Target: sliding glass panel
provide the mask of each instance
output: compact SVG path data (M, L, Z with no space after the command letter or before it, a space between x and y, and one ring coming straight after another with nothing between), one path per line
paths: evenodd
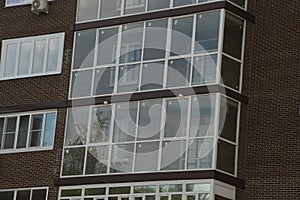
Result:
M168 62L168 72L167 83L167 87L173 87L188 86L190 83L190 69L191 65L190 60L188 57L187 59L183 59L171 60Z
M137 91L138 89L139 80L140 68L140 64L136 64L138 65L133 65L123 66L119 67L118 87L118 91L119 93L126 92L130 92Z
M43 114L37 114L32 116L31 126L30 135L30 147L36 146L40 146L41 144L41 137L43 126Z
M135 13L144 12L145 10L146 0L125 0L125 14L131 14Z
M185 160L186 146L186 142L187 141L183 140L178 141L175 140L171 141L165 141L163 142L162 151L162 156L161 169L164 170L177 170L184 169L185 167Z
M101 0L100 14L100 18L106 18L115 16L119 16L121 13L121 4L122 0Z
M4 144L3 145L4 149L9 149L14 147L15 136L16 128L17 117L11 117L6 119L6 128L4 138L4 142L3 140Z
M17 148L26 148L27 142L28 131L29 125L29 115L27 116L21 116L20 118L18 134L17 144Z
M29 73L30 63L31 54L32 48L32 42L24 42L20 44L20 53L19 60L18 75L27 75Z
M134 148L134 144L124 144L122 145L113 145L112 148L111 167L110 171L111 173L126 172L132 172L133 162Z
M100 68L95 70L95 72L94 77L95 75L94 82L94 93L92 94L97 95L112 94L114 90L115 82L115 78L116 68L114 67L109 67L105 68Z
M32 192L32 196L31 200L46 200L47 196L47 190L45 189L41 189L39 190L33 190Z
M5 192L0 192L0 199L7 200L14 200L14 191L9 191Z
M98 55L98 62L97 60L98 65L102 65L115 63L116 61L117 48L118 38L118 32L119 28L113 28L109 29L99 30Z
M48 113L46 114L45 127L44 133L43 146L53 146L53 142L55 134L56 117L56 113L54 112L52 113Z
M217 169L227 172L231 174L235 174L235 166L236 150L236 146L228 143L224 141L220 140L219 139L218 145L217 164Z
M79 97L90 96L91 94L91 88L93 72L92 70L84 70L86 71L73 72L72 77L71 98L72 97Z
M173 4L174 7L187 5L197 3L197 0L174 0L174 4L173 2L174 6Z
M242 7L243 8L245 8L246 2L245 0L229 0L232 2Z
M213 139L196 139L192 140L189 140L188 153L187 169L196 169L207 168L207 169L212 167L212 163L213 143Z
M241 66L241 63L227 57L228 56L223 55L222 64L221 76L224 84L225 85L232 88L236 90L239 90L240 86Z
M163 88L164 70L165 66L165 62L163 60L162 62L158 62L150 63L143 64L142 69L141 86L141 90L148 90L159 89Z
M58 38L52 38L54 39L49 39L48 54L47 60L47 64L46 71L48 72L52 71L56 71L59 66L58 65L59 50L60 42Z
M217 55L215 54L212 55L195 57L194 60L193 69L192 84L195 85L207 84L212 83L216 83L217 65Z
M107 173L107 164L109 152L109 146L101 146L97 147L90 147L88 148L86 164L86 174L103 174Z
M78 8L77 21L79 22L91 20L94 20L98 18L99 2L99 0L79 0L78 3Z
M148 0L148 11L156 10L161 9L169 8L170 4L170 0Z
M7 45L6 54L6 58L5 64L4 77L10 77L15 75L16 59L17 48L17 44L9 44Z
M159 146L159 142L151 142L147 143L138 143L136 149L135 171L134 169L135 172L144 171L157 171L158 160Z
M29 190L23 190L21 191L17 191L17 195L16 200L30 200L31 191Z
M45 56L46 44L46 40L42 40L40 41L35 41L34 44L34 55L33 64L32 73L41 73L43 72Z
M91 123L90 140L89 142L91 143L95 143L108 142L110 137L110 133L111 119L112 115L111 106L100 106L102 107L97 107L92 109L92 119Z
M84 174L83 173L83 171L85 152L85 148L83 147L79 147L81 148L71 148L65 149L64 153L64 157L62 173L63 176L80 175Z

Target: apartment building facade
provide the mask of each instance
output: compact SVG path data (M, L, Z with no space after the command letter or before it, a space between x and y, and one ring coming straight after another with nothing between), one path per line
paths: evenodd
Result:
M150 200L159 199L164 200L283 199L299 199L299 174L295 169L299 160L299 148L297 144L299 129L299 97L298 70L295 62L289 62L298 51L296 33L290 30L284 39L286 28L294 31L297 23L299 2L288 2L286 8L289 14L283 13L278 2L235 0L89 0L49 1L48 13L31 13L31 1L5 0L0 3L0 36L1 42L0 95L0 199L15 200L96 200ZM282 83L281 73L290 75L291 84L290 91L276 82ZM276 58L282 50L278 45L284 40L285 53ZM281 105L281 115L275 108ZM278 15L275 26L271 21ZM281 118L287 123L278 123Z

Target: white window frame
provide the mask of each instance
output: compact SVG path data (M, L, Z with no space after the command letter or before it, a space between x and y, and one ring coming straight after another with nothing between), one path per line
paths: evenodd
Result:
M4 118L4 123L2 133L3 131L2 138L0 137L1 142L0 149L0 154L16 153L25 152L38 151L53 150L56 129L57 119L57 110L49 110L45 111L42 111L28 112L12 114L4 115L0 115L0 118ZM36 146L30 147L29 141L30 143L31 130L31 126L32 116L37 114L42 114L43 116L43 122L42 126L41 137L40 146ZM14 142L13 148L7 149L2 149L4 145L4 138L6 122L8 117L15 117L17 118ZM46 116L49 113L55 113L56 115L54 126L54 130L52 142L52 146L43 146L43 140L45 132ZM28 126L27 134L26 147L22 148L17 148L17 141L19 132L18 131L19 127L20 117L25 116L26 116L28 115L30 116Z
M60 74L61 72L63 62L64 44L65 33L54 33L56 34L52 34L35 36L20 38L11 39L3 40L2 43L1 59L0 70L0 81L5 80L23 78L48 75L56 74ZM18 75L19 60L20 47L23 42L31 42L31 49L28 73L25 75ZM34 52L35 42L38 41L45 41L45 47L43 65L43 72L39 73L36 73L32 72L34 56ZM52 39L57 39L59 40L57 63L57 67L55 71L46 72L47 65L48 57L49 41ZM6 53L7 55L7 46L12 44L16 44L17 46L17 50L15 59L16 59L14 74L13 76L5 77Z
M8 4L8 0L5 0L5 7L12 7L26 5L32 4L32 1L34 0L19 0L19 3L16 3ZM50 1L55 1L53 0L47 0Z
M16 200L17 196L17 192L19 191L23 191L30 190L30 200L32 199L32 194L34 190L46 190L46 199L44 200L48 200L49 187L35 187L33 188L29 188L13 189L4 189L2 190L1 188L0 192L14 192L14 195L13 200Z

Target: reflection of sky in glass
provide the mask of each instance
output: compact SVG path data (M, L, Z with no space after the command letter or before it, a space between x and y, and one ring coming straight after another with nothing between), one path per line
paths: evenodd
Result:
M20 3L20 0L8 0L7 4L9 4Z
M44 137L43 146L52 146L53 144L53 140L55 129L56 113L47 113L46 115L46 119L45 130Z

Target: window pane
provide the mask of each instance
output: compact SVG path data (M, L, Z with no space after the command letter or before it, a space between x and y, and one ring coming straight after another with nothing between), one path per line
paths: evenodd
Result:
M83 147L79 147L81 148L73 148L65 149L64 153L64 157L62 173L63 176L78 175L82 175L83 173L84 160L85 152L85 148Z
M42 189L38 190L33 190L32 193L32 199L30 200L46 200L47 190L45 189Z
M226 97L222 97L221 100L220 120L219 131L221 137L231 141L236 143L237 125L238 107L238 103L235 102L225 98Z
M244 21L230 14L226 13L225 23L224 36L224 44L223 51L228 54L236 58L241 59L242 48L243 42L243 27Z
M119 93L124 92L138 91L139 75L140 69L140 65L127 65L129 66L125 66L119 67L118 87L118 91Z
M93 195L105 195L106 193L106 188L86 188L85 191L85 195L90 195L88 196Z
M179 59L175 60L172 60L168 62L168 72L167 83L167 87L171 87L188 86L190 82L190 59Z
M54 112L52 113L47 113L46 115L45 128L44 133L44 137L43 146L53 146L53 140L55 133L56 117L56 113Z
M41 73L43 72L44 62L45 51L46 45L46 41L44 40L40 40L42 41L35 41L34 47L34 51L33 66L32 73Z
M103 174L107 173L107 165L109 150L109 146L101 146L97 147L90 147L88 148L86 166L86 174Z
M112 148L111 167L110 171L111 173L126 172L132 172L133 161L133 157L134 151L133 153L134 148L134 144L126 144L122 145L113 145Z
M194 139L196 140L191 140L189 141L188 154L188 161L187 168L190 169L213 168L212 167L212 161L213 143L213 139Z
M169 100L167 101L166 112L166 121L164 137L179 137L186 136L187 123L188 103L188 99L172 99L174 100Z
M43 114L37 114L32 116L30 139L30 147L39 146L41 145L41 137L43 122Z
M33 131L31 132L30 141L30 147L36 147L41 145L41 131Z
M244 8L245 8L245 0L229 0L232 2Z
M58 38L53 38L55 39L49 39L48 53L47 60L47 64L46 71L48 72L52 71L56 71L59 66L58 67L58 63L59 51L60 43Z
M136 155L135 168L135 172L144 171L157 171L158 158L159 146L159 142L152 142L150 143L138 143L136 148Z
M0 199L7 200L13 200L14 198L14 191L9 191L7 192L0 192Z
M241 65L242 64L225 56L223 56L222 62L222 66L221 75L224 85L228 86L236 90L239 90L240 86Z
M190 126L190 137L212 136L214 135L215 117L215 112L216 96L214 95L201 95L197 97L192 97L191 113Z
M196 0L174 0L174 7L186 5L195 3L198 1Z
M110 133L111 119L112 115L111 106L100 106L102 107L93 108L92 117L90 139L90 143L96 143L107 142L109 141Z
M8 4L13 4L20 3L22 1L20 0L7 0L7 4L10 5Z
M91 70L87 70L85 71L73 72L72 77L72 82L71 95L73 98L78 97L90 96L91 94L91 90L93 71Z
M62 190L61 193L61 197L68 197L77 196L81 196L82 192L82 189L70 189L68 190Z
M7 118L6 127L6 131L4 137L4 145L3 143L4 149L6 149L13 148L14 146L15 134L16 128L16 124L17 118L15 117L10 117L12 118Z
M112 187L110 188L109 189L109 194L130 194L130 187Z
M171 184L169 185L161 185L159 186L159 190L161 193L165 193L178 192L182 192L182 186L183 185L179 184L174 185L176 184Z
M79 0L78 5L78 16L77 21L81 22L82 21L94 20L98 18L99 0Z
M194 192L209 193L211 189L211 188L210 184L187 184L186 187L186 191L189 192Z
M115 116L114 129L113 142L122 142L133 141L135 137L136 127L137 107L137 103L135 102L131 102L127 103L120 103L116 104L116 112Z
M122 31L122 37L121 52L120 63L124 63L140 61L141 59L142 40L143 36L143 29L144 23L136 23L134 24L124 25Z
M191 46L193 30L193 17L184 17L186 18L182 18L174 19L173 22L171 46L171 56L189 54L191 53Z
M208 56L203 56L197 57L194 59L193 70L192 84L194 85L207 84L212 83L216 83L217 63L217 55L212 55Z
M6 132L15 132L16 130L16 125L17 117L9 117L11 118L7 118L7 120L6 124L7 122L6 127Z
M126 4L125 2L125 14L129 14L141 12L145 11L145 4L146 0L125 0Z
M27 143L27 138L29 123L29 115L27 116L21 116L20 118L19 127L17 143L17 148L25 148Z
M156 10L160 9L169 8L170 4L170 0L148 0L148 11Z
M220 17L220 13L221 12L218 11L214 12L209 12L197 15L197 22L196 35L195 52L197 53L203 52L208 52L217 51L218 49L219 31Z
M121 0L102 0L101 3L100 19L101 18L105 18L109 17L118 16L121 14Z
M1 148L2 140L4 128L4 118L0 118L0 150Z
M75 47L74 56L74 63L73 68L76 69L89 67L93 67L94 65L94 51L96 39L96 30L89 30L85 31L77 32L76 35Z
M17 191L17 196L16 200L30 200L30 195L31 191L29 190L26 190L22 191Z
M140 104L139 122L138 131L138 140L151 140L158 139L160 138L161 124L162 101L162 99L156 99L158 100L153 100L141 101Z
M134 186L134 193L156 193L156 187L158 186L154 185L146 185L144 186ZM155 200L155 198L153 199Z
M185 167L185 160L186 144L185 146L186 141L184 140L178 141L175 140L171 141L167 141L163 142L162 157L162 162L161 166L162 170L175 170L184 169Z
M112 94L114 90L115 80L115 75L116 71L115 67L109 67L107 68L100 68L95 70L94 89L94 95Z
M19 60L18 75L27 75L29 73L30 61L32 46L32 42L25 42L20 44L20 53Z
M14 148L15 133L6 133L4 136L4 140L3 149L9 149Z
M165 54L167 35L167 30L168 22L167 18L162 20L148 21L146 24L145 42L144 47L144 60L151 60L156 59L165 58ZM159 0L161 2L166 2L166 0L163 1Z
M165 64L163 60L162 62L148 63L143 65L142 70L141 89L142 90L148 90L159 89L163 88L163 84L164 72Z
M34 114L36 115L32 115L31 130L41 130L43 125L43 114Z
M109 29L99 30L98 57L98 65L101 65L115 63L117 50L118 36L118 32L119 28L113 28Z
M67 130L66 134L65 143L66 146L79 145L85 144L86 142L86 138L88 125L89 113L89 107L74 107L76 108L69 109L68 112Z
M7 44L6 54L5 69L4 73L4 77L10 77L15 75L16 59L17 48L17 44L9 44L8 46Z
M217 169L233 174L235 173L235 160L236 146L228 143L221 140L219 140L218 145L217 165Z

